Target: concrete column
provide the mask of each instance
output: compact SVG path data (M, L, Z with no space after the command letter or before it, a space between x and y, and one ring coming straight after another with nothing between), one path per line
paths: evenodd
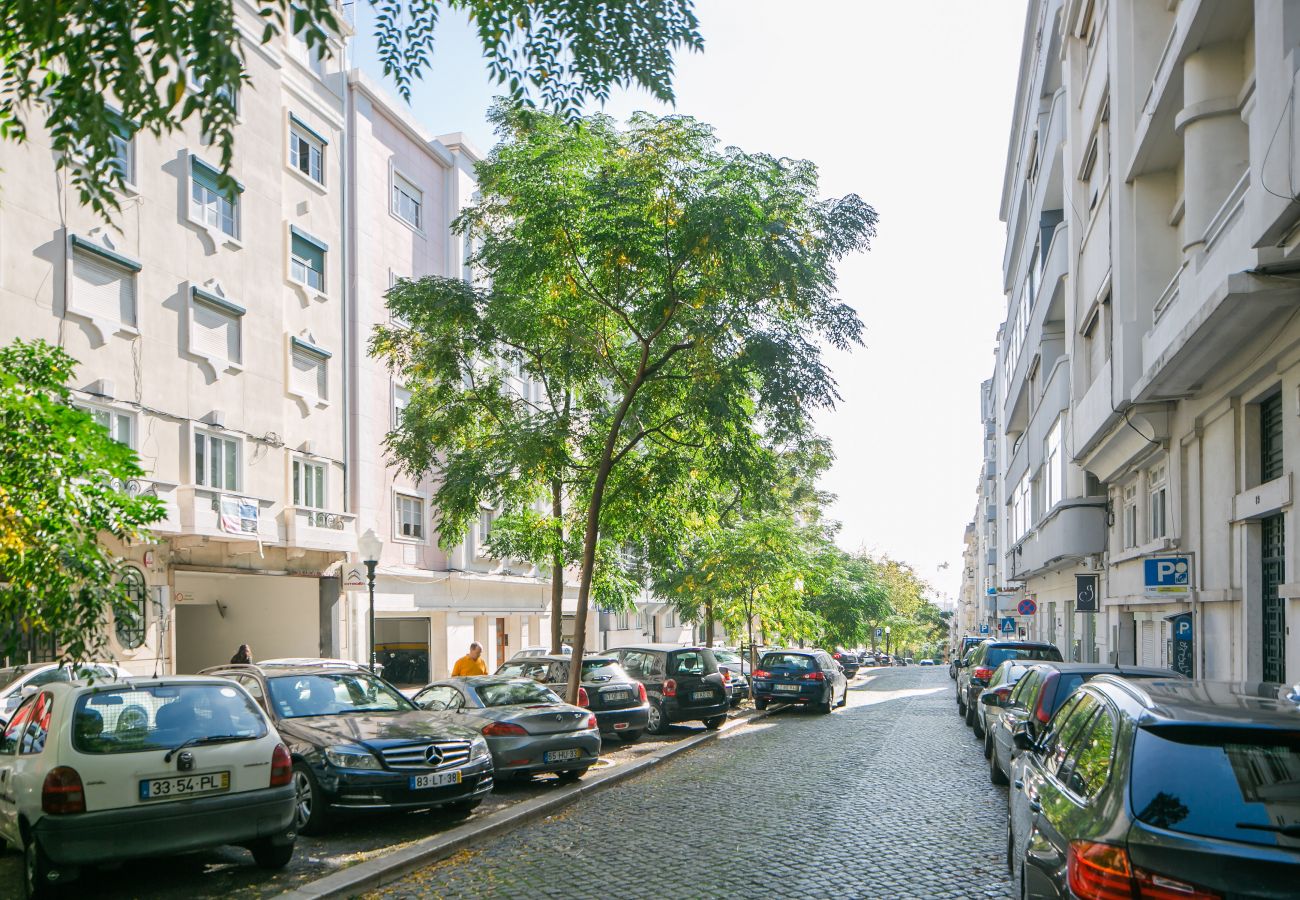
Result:
M321 577L319 581L319 639L320 657L336 658L340 656L340 636L338 632L340 593L341 580L337 577Z
M1191 54L1184 62L1184 107L1175 118L1175 128L1182 135L1184 146L1185 238L1184 253L1190 255L1201 247L1206 228L1248 166L1248 130L1239 115L1238 98L1243 85L1245 61L1242 42L1214 43Z

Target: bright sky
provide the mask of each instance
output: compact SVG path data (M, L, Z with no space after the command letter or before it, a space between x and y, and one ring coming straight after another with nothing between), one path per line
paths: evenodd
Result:
M955 597L959 589L963 530L975 511L975 493L982 454L978 388L992 372L994 335L1006 309L999 276L1005 233L997 215L1026 0L900 2L896 0L697 0L705 52L677 58L676 110L715 125L722 142L748 150L809 159L818 164L825 196L859 193L881 216L873 250L841 265L839 287L866 325L866 347L829 358L844 401L820 419L820 429L832 439L839 459L822 484L839 497L830 514L844 523L839 542L847 549L868 548L907 561L942 593ZM440 23L433 67L414 93L414 113L434 134L463 131L485 152L494 141L484 116L493 95L476 39L466 23L447 17ZM372 30L360 2L354 61L378 78L382 72L366 48ZM616 94L606 110L621 119L639 108L665 112L644 94Z

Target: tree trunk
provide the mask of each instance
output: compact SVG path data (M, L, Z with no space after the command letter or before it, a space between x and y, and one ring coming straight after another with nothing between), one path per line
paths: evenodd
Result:
M590 590L594 571L594 561L599 531L599 513L611 466L612 448L607 448L597 472L589 505L584 536L583 554L575 615L574 636L566 698L570 704L577 704L581 679L582 661L585 648L585 633Z
M754 641L753 602L753 589L749 589L748 601L746 604L746 620L748 635L751 678L753 673L757 668L757 662L756 649Z
M562 650L562 616L564 585L563 530L563 521L562 484L555 479L552 483L552 513L557 534L557 548L552 563L551 613L551 654L560 654Z
M706 624L705 626L706 646L713 648L715 637L715 629L712 600L706 600L705 605Z

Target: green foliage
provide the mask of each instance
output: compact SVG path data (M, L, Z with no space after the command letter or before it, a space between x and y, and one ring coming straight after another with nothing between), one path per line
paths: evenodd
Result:
M117 210L123 175L112 163L115 134L124 128L159 136L194 118L219 151L223 188L234 191L236 184L227 174L233 158L237 91L249 83L232 0L173 0L169 2L51 3L5 2L0 37L0 139L26 139L30 114L36 109L51 133L57 167L68 172L81 203L104 215ZM690 0L367 0L375 13L379 58L404 98L409 99L412 84L430 65L438 16L444 8L467 12L478 30L488 70L515 103L543 105L574 118L588 98L603 102L616 85L636 85L670 103L674 51L703 47ZM329 55L328 37L340 33L339 7L329 0L252 0L263 26L250 39L266 44L287 31L301 36L311 52Z
M122 542L145 540L144 527L165 515L160 502L151 497L131 497L120 490L120 482L143 475L131 449L113 440L90 415L70 405L67 384L77 363L63 351L42 342L15 341L0 352L0 655L14 654L23 628L31 635L56 636L68 660L92 659L103 643L103 627L108 611L126 607L126 593L117 582L118 562L98 541L105 533Z
M639 547L650 553L677 542L688 516L713 510L720 485L747 485L773 474L770 447L798 442L809 433L811 415L837 400L833 378L820 358L823 344L846 350L860 341L861 323L835 293L834 265L846 254L867 248L876 213L856 196L821 201L812 164L719 148L711 128L689 118L636 115L624 131L601 115L572 128L560 117L501 105L493 113L502 141L478 171L481 198L455 224L476 241L480 287L436 277L400 283L388 294L390 308L405 325L377 327L370 351L405 377L412 400L387 445L400 469L416 477L438 475L433 502L443 543L457 542L485 500L511 511L544 501L553 482L564 484L566 520L581 541L577 626L579 644L601 544ZM518 374L542 385L541 398L525 395Z

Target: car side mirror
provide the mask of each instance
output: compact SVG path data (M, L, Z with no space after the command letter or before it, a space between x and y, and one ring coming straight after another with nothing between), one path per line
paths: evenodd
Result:
M996 707L1000 707L1002 704L999 696L995 693L989 692L980 695L979 702L983 705Z
M20 692L22 697L28 697L34 695L38 690L37 685L27 684L22 687Z
M1012 737L1013 745L1019 750L1036 752L1039 748L1037 743L1029 732L1027 723L1020 723L1013 728Z

